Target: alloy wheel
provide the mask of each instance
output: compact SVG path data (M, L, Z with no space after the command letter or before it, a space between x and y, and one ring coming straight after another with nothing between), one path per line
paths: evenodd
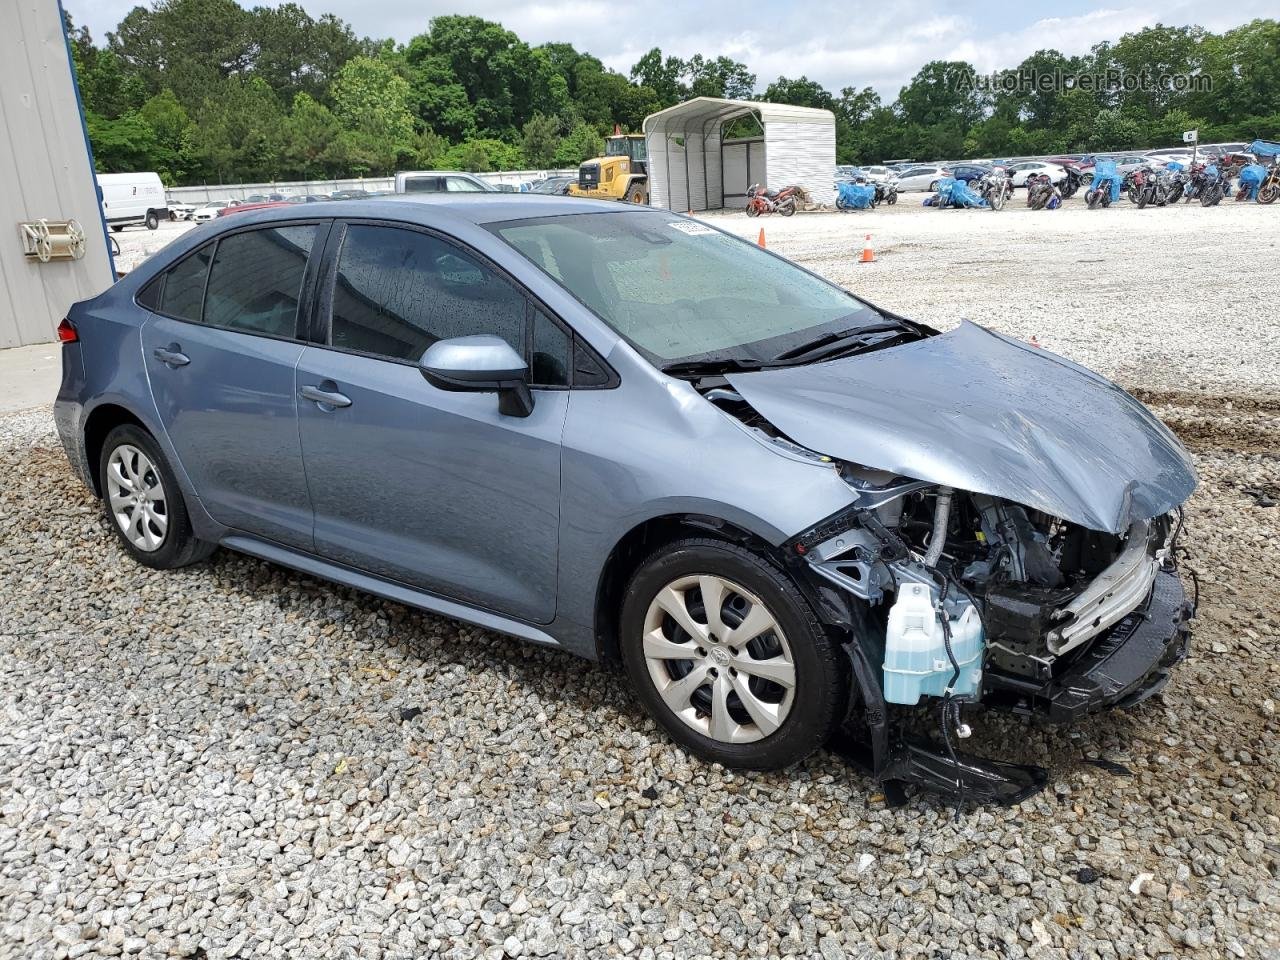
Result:
M106 471L107 493L112 515L125 538L137 549L144 552L154 552L164 544L169 524L166 495L158 469L143 451L131 444L121 444L111 452Z
M701 574L675 579L656 594L645 615L642 648L649 674L664 704L690 728L720 743L748 743L764 739L782 726L791 710L795 695L796 671L791 651L777 620L760 599L733 581L715 575Z

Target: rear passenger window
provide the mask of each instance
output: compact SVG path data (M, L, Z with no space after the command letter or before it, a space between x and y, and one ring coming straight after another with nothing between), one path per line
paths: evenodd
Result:
M520 291L487 266L456 247L430 235L392 227L357 225L348 227L340 253L332 309L331 346L403 361L417 361L430 345L440 339L491 333L503 337L516 351L525 356L525 299Z
M208 325L251 333L287 338L296 337L298 309L307 261L314 241L315 226L307 225L259 229L223 237L219 242L210 273L203 318Z
M178 263L166 273L160 297L159 312L175 318L199 322L201 313L201 307L209 264L213 251L213 243L204 246Z

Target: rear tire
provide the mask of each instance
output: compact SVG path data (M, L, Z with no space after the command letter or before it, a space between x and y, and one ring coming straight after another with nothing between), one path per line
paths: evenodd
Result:
M784 217L790 217L797 211L797 205L795 199L790 199L778 205L778 212Z
M159 218L155 211L153 210L147 212L145 220L145 226L150 230L156 230L159 226Z
M1257 198L1258 203L1268 205L1274 203L1280 196L1280 183L1273 182L1262 187L1259 191Z
M121 232L124 228L124 224L111 224L111 230L117 233Z
M124 424L113 429L106 438L99 457L98 474L104 512L122 547L138 563L156 569L174 569L203 560L216 549L216 544L196 539L179 485L162 452L151 435L136 425Z
M640 567L625 591L621 619L621 653L632 685L643 707L678 743L705 760L736 768L772 770L798 763L824 744L843 715L849 693L848 671L838 649L793 581L767 558L745 547L717 540L700 538L677 541L656 551ZM709 616L705 597L713 589L719 605Z

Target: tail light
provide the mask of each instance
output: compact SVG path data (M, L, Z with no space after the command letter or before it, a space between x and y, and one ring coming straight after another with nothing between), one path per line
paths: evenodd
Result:
M57 328L57 336L60 343L73 343L78 341L78 334L76 328L68 318L62 319Z

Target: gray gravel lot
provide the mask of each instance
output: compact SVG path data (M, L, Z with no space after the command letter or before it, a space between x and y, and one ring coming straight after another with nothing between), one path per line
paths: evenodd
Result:
M398 606L228 552L174 574L131 564L65 463L46 407L0 419L0 957L175 956L222 958L403 957L805 957L1280 958L1280 635L1279 349L1275 313L1280 210L1257 208L1027 212L930 211L902 204L895 210L763 220L769 244L883 304L942 326L968 315L1116 375L1158 411L1192 448L1203 481L1188 510L1188 545L1203 588L1193 652L1164 694L1128 713L1094 718L1070 732L979 716L976 749L1050 766L1051 788L1017 808L964 812L928 797L891 811L873 784L825 752L783 775L739 775L688 758L631 704L621 673ZM866 231L876 236L879 263L853 263ZM761 222L718 216L715 222L754 237Z

